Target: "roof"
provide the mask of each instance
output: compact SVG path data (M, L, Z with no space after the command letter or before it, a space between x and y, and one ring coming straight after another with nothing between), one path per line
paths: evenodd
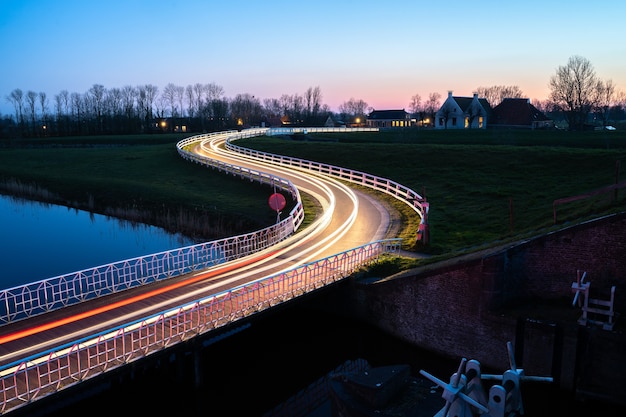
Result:
M368 115L368 119L381 120L400 120L407 119L409 115L404 109L400 110L374 110Z
M464 97L454 96L452 97L464 113L467 112L470 106L474 99L473 97ZM490 112L492 109L488 101L484 98L478 98L478 101L482 106L486 112Z
M492 124L518 126L529 126L536 122L547 121L551 120L535 107L531 104L529 99L525 98L505 98L502 102L493 109L493 117L491 123Z

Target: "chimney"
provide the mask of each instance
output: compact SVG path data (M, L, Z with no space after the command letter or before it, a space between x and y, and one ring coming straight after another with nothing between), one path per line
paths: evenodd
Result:
M452 90L449 90L448 93L448 97L451 98L453 93Z

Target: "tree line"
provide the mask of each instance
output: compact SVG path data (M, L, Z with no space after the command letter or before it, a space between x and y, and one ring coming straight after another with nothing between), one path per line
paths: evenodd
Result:
M364 120L371 109L364 100L351 98L339 106L339 112L334 114L322 100L323 96L320 87L310 87L302 94L284 94L278 98L261 99L249 94L239 94L232 98L225 97L224 88L215 83L198 83L184 87L169 82L162 90L151 84L106 89L102 84L95 84L85 93L62 91L50 99L45 92L23 91L17 87L4 98L14 107L14 114L0 118L0 138L31 137L174 132L204 132L264 125L323 126L328 119L350 123L357 118ZM610 80L601 80L588 60L579 56L572 56L565 66L559 66L549 82L550 96L547 100L532 102L536 107L554 119L562 118L570 129L580 130L589 124L601 124L605 126L612 120L625 119L626 95ZM441 104L442 95L434 92L423 101L419 94L412 95L408 109L419 126L432 125L435 115ZM505 98L525 98L518 86L477 87L474 92L495 107Z
M239 94L232 98L225 97L223 88L215 83L189 85L184 87L169 83L162 90L151 84L106 89L102 84L95 84L84 93L62 91L53 97L52 105L46 93L30 91L24 92L18 88L5 97L14 107L14 114L3 117L0 126L0 134L5 137L25 137L147 133L180 131L183 125L187 131L197 132L214 131L276 122L276 120L289 120L295 124L317 123L331 113L328 106L322 104L322 94L319 87L310 87L303 94L283 95L278 99L261 99L249 94Z

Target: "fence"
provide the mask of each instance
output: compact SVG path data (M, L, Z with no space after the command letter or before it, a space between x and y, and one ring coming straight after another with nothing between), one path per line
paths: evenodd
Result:
M377 259L381 254L398 252L401 247L401 239L391 239L374 242L256 281L193 302L89 337L36 355L0 368L0 413L5 413L72 386L145 357L156 352L239 320L310 291L315 290L344 278Z
M425 244L429 242L428 220L429 204L426 199L414 191L394 181L372 175L367 173L322 163L268 153L254 150L238 146L231 143L243 137L231 136L226 142L226 146L229 150L276 164L316 172L363 186L388 194L411 207L421 218L418 240ZM270 128L264 134L269 136L302 133L341 132L355 132L378 131L378 128L321 128L310 127L306 128Z
M227 137L246 137L263 133L263 129L242 132L222 132L213 134L196 136L182 140L177 145L178 152L185 159L263 184L269 184L290 193L296 204L286 219L268 227L251 233L120 261L99 266L34 282L0 291L0 324L13 322L98 297L126 290L135 287L208 268L215 265L233 260L267 248L283 240L297 230L304 219L304 210L299 192L291 182L277 176L218 161L192 153L185 149L195 144Z

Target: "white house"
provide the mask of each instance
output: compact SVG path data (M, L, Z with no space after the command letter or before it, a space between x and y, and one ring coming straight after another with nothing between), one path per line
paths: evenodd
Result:
M474 93L472 97L461 97L453 96L449 90L447 99L436 113L435 118L435 129L486 129L488 117L491 115L491 107L486 99L478 98L478 94Z

